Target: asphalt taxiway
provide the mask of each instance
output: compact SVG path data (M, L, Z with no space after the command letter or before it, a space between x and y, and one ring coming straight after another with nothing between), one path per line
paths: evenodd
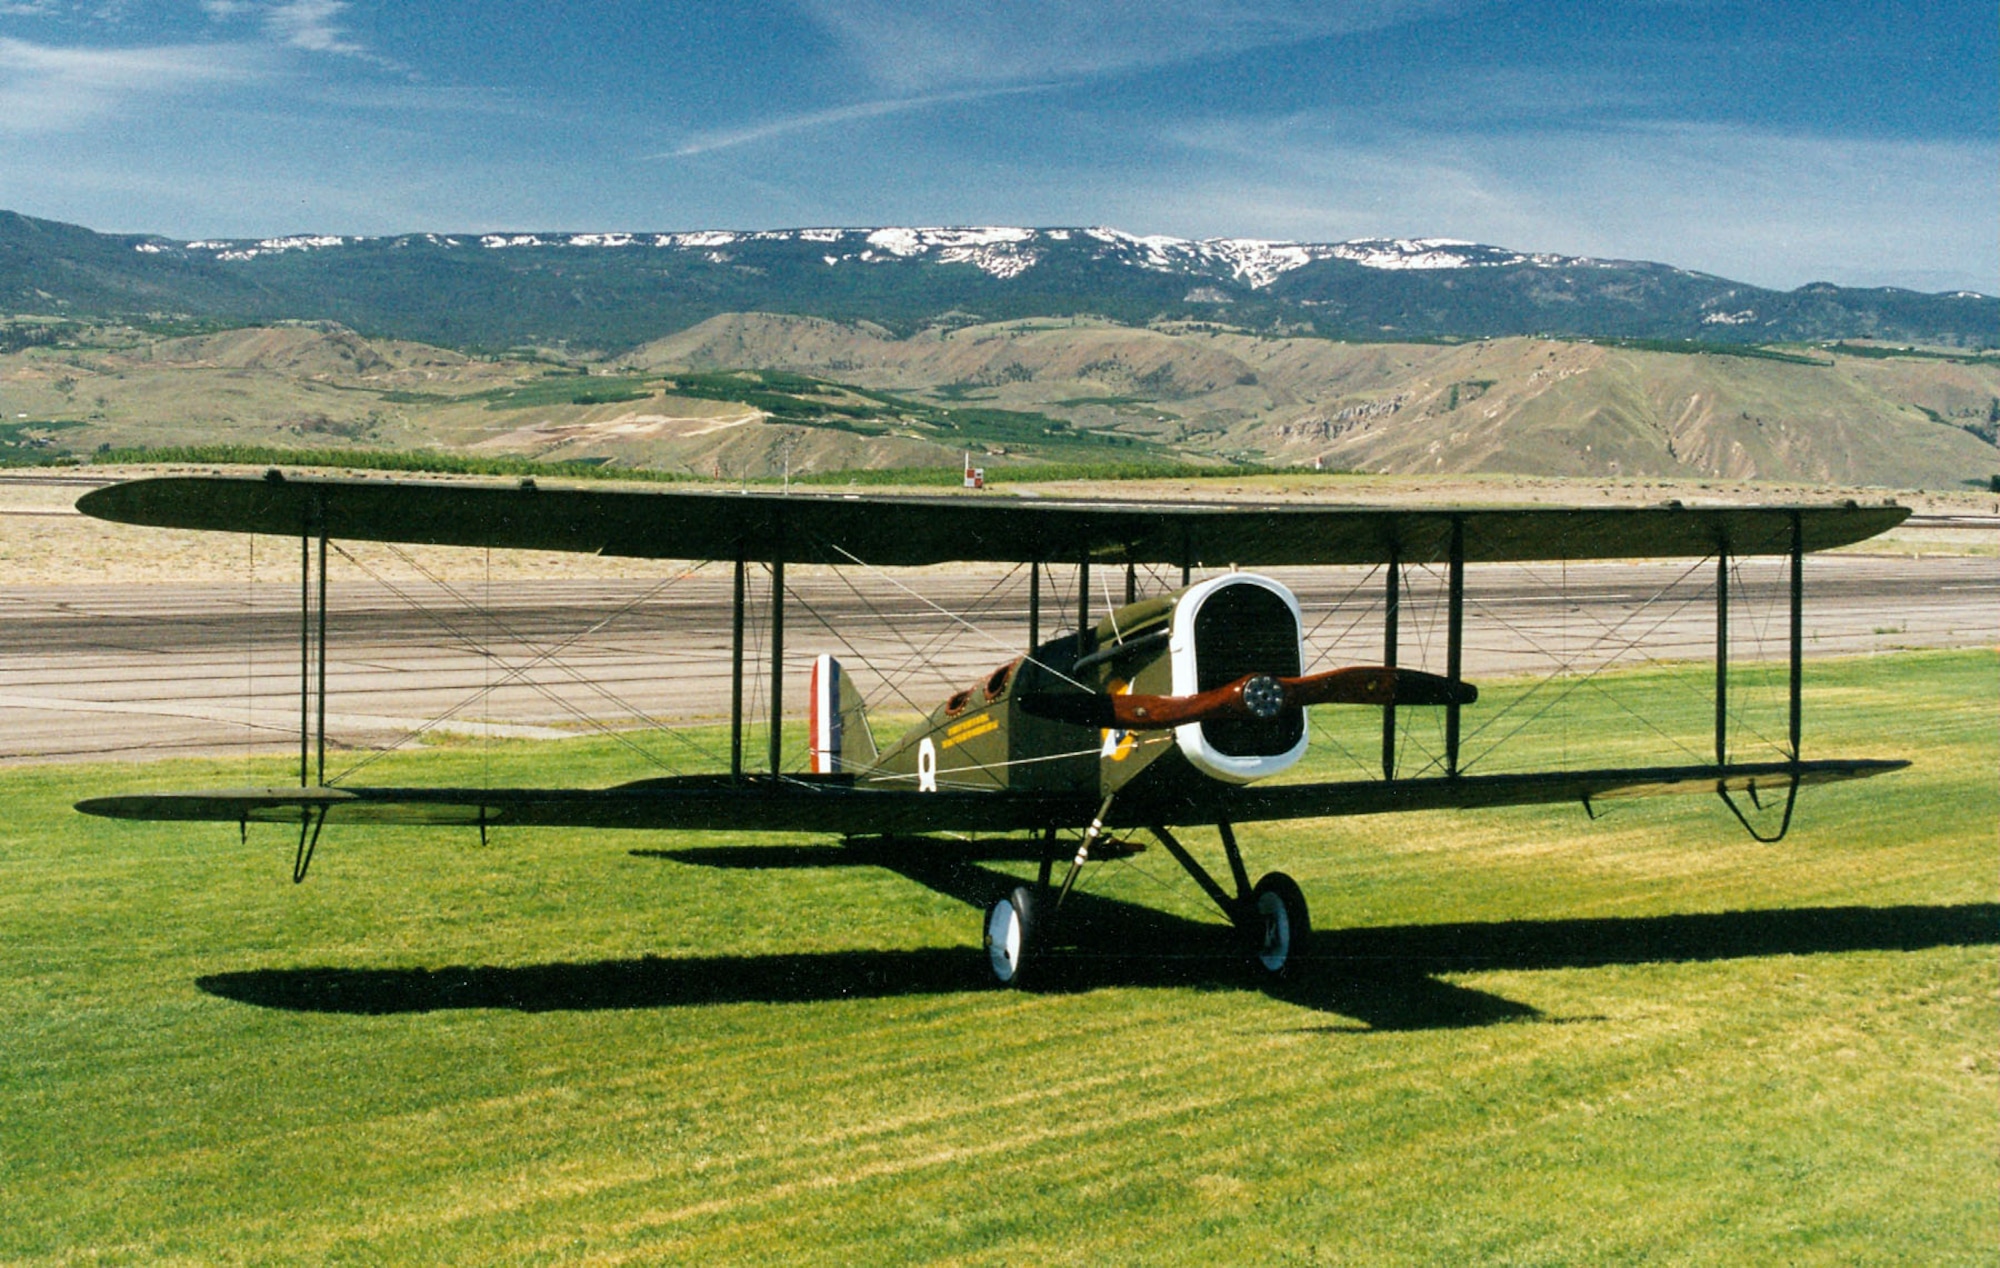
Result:
M338 564L328 591L327 721L331 773L364 754L425 736L553 736L727 720L731 692L730 570L663 565L658 578L601 580L411 576L344 577ZM258 584L0 586L0 761L72 761L225 753L296 752L299 738L301 629L299 584L266 577ZM796 571L787 584L783 692L788 714L802 714L812 657L822 650L840 656L878 713L919 713L1027 647L1029 594L1023 570L969 569L947 572ZM1710 658L1714 652L1713 563L1671 562L1475 566L1467 571L1465 676L1578 673L1605 666ZM2000 644L2000 565L1991 556L1811 556L1806 563L1805 649L1809 657ZM1302 600L1310 668L1382 659L1382 575L1370 569L1273 570ZM1744 560L1732 583L1731 660L1738 664L1785 655L1787 579L1782 561ZM1443 584L1438 572L1413 571L1403 591L1401 663L1443 670ZM767 580L751 570L745 695L752 718L769 713ZM1076 602L1070 570L1054 569L1042 594L1041 631L1046 638L1073 627ZM717 744L653 740L660 765L693 770L723 759ZM1124 596L1121 571L1093 571L1093 620ZM1178 584L1178 573L1139 578L1141 595Z

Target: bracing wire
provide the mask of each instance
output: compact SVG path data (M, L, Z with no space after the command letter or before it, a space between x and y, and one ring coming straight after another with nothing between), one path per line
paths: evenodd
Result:
M1743 568L1743 557L1731 558L1731 647L1741 638L1759 653L1749 658L1754 663L1770 668L1761 653L1774 637L1771 627L1778 618L1778 604L1756 602L1760 587L1753 587ZM1748 711L1752 697L1763 698L1770 685L1768 676L1760 674L1761 681L1754 684L1743 682L1749 671L1731 653L1732 683L1727 711L1731 737L1750 739L1782 755L1789 749L1756 724Z
M1622 627L1651 605L1663 602L1712 561L1712 555L1660 586L1652 598L1615 625L1593 612L1587 614L1598 627L1598 635L1574 650L1569 645L1569 615L1567 566L1563 562L1560 582L1564 598L1559 626L1560 647L1552 651L1534 630L1475 600L1475 608L1496 626L1514 634L1537 653L1557 662L1551 678L1573 671L1582 657L1607 653L1601 662L1575 685L1579 689L1585 686L1682 751L1699 758L1701 754L1592 680L1603 671L1621 662L1623 656L1650 644L1649 636L1702 600L1705 592L1697 591L1674 606L1666 616L1636 636L1621 636ZM1674 677L1667 682L1672 690L1710 704L1713 698L1692 683ZM1564 758L1567 762L1568 730L1566 713L1562 738ZM1516 729L1479 755L1485 757L1521 728ZM1546 707L1529 721L1544 715Z
M808 600L796 590L788 587L788 592L796 603L838 642L844 652L858 661L864 658L846 632L830 621ZM919 713L928 712L927 708L911 696L904 686L900 675L885 674L881 677L883 685L900 703ZM857 594L872 615L882 624L895 631L911 655L917 654L917 649L900 631L899 627L873 607L864 597Z
M1509 740L1594 680L1614 664L1614 660L1607 659L1574 678L1559 692L1474 756L1461 759L1461 772L1496 751ZM1587 652L1604 643L1651 610L1668 593L1704 564L1698 561L1678 577L1624 616L1583 651ZM1465 752L1464 745L1497 725L1557 680L1544 678L1473 729L1462 742L1461 753ZM1676 617L1696 600L1691 596L1661 616L1637 636L1626 640L1625 647L1637 647L1651 634ZM1695 752L1679 740L1659 732L1686 752ZM1563 673L1575 668L1573 662L1557 667L1556 673Z
M934 663L933 650L952 628L949 624L933 634L920 646L911 640L903 624L888 617L852 580L844 570L836 569L836 574L855 599L860 602L878 626L888 629L904 648L904 658L895 665L877 672L890 690L919 713L928 711L910 699L902 684L918 667L934 671L947 690L954 690L959 684ZM976 615L999 595L1007 583L1021 571L1018 564L973 601L967 610ZM861 656L849 642L848 648L856 657ZM821 618L822 625L830 624Z
M981 627L944 608L917 591L862 560L837 544L831 544L831 548L868 572L883 579L929 608L1006 652L1012 652L1014 647ZM1033 658L1031 654L1022 658L1028 663L1033 663L1052 675L1082 690L1091 690L1084 683Z
M423 736L502 687L520 682L597 732L607 736L655 767L671 771L676 768L620 731L591 716L530 675L536 668L548 663L572 681L627 712L656 731L694 750L704 761L713 762L716 756L674 727L665 725L560 660L561 653L658 595L702 566L695 568L666 579L593 624L546 648L519 664L503 662L504 676L388 746L370 753L340 772L331 782L341 782L386 755ZM458 644L482 652L482 660L489 660L479 639L337 544L339 553L444 632ZM460 591L391 544L390 551L448 596L466 602ZM509 637L528 642L488 608L481 609L489 625Z
M1372 599L1359 607L1347 624L1329 638L1322 638L1322 632L1334 616L1344 610L1352 612L1351 601L1383 573L1384 565L1372 565L1353 585L1325 605L1320 617L1301 639L1311 657L1301 672L1316 673L1367 619L1381 610L1382 603ZM1365 774L1379 769L1379 757L1369 760L1354 752L1333 732L1321 727L1316 742L1326 743L1343 759Z
M1332 600L1310 630L1303 635L1302 641L1307 647L1319 649L1304 672L1314 672L1366 619L1380 608L1380 603L1371 600L1340 630L1329 639L1321 639L1321 632L1333 617L1348 606L1350 601L1381 574L1384 566L1376 565L1338 597Z

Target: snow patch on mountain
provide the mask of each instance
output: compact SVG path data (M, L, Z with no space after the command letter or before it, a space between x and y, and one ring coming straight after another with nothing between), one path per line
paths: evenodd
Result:
M1040 252L1016 250L1012 248L972 247L958 247L943 249L938 256L940 263L970 263L992 276L1002 279L1010 279L1020 275L1040 262L1042 258Z
M1211 239L1189 244L1193 248L1228 267L1233 278L1255 289L1267 287L1285 273L1326 257L1329 249L1293 243L1280 243L1254 239Z
M1034 229L1000 226L962 228L892 228L877 230L869 234L866 240L872 245L888 248L899 254L912 254L925 249L962 249L1016 244L1031 241L1037 236Z
M333 235L298 235L255 240L196 240L182 244L182 251L201 251L211 253L216 260L245 261L265 255L333 248L364 240ZM171 248L154 242L143 242L135 245L133 250L148 254L170 253Z
M1148 270L1167 273L1226 274L1232 279L1258 290L1269 285L1283 274L1329 256L1330 246L1240 238L1224 238L1193 240L1161 235L1138 236L1100 225L1082 231L1107 248L1098 258L1118 258Z
M1328 250L1331 256L1371 268L1390 270L1422 270L1504 266L1530 262L1529 256L1467 241L1447 238L1379 239L1355 240L1334 245Z
M1524 264L1557 265L1575 262L1558 256L1533 256L1456 239L1362 239L1339 243L1308 243L1242 238L1183 239L1160 235L1140 236L1101 226L1085 230L1087 235L1141 267L1163 272L1226 272L1231 278L1254 289L1266 288L1285 274L1321 260L1338 259L1375 269L1399 270L1476 268Z
M1099 253L1100 260L1108 254L1123 254L1140 267L1153 271L1173 273L1179 271L1177 256L1186 256L1185 248L1192 245L1189 240L1162 235L1135 235L1107 227L1095 226L1084 231L1087 236L1114 249L1113 253Z
M740 239L738 234L726 231L698 231L655 235L654 245L658 247L703 248L714 248L733 245Z
M333 248L345 245L350 239L333 235L300 235L262 239L248 245L230 242L188 243L189 249L202 248L214 249L217 260L246 261L262 255Z
M1019 276L1041 260L1041 252L1023 249L1023 244L1034 241L1037 231L1020 227L986 226L967 228L885 228L868 233L865 239L870 249L859 256L865 262L882 262L889 258L904 259L929 255L942 264L970 263L996 278L1006 279Z

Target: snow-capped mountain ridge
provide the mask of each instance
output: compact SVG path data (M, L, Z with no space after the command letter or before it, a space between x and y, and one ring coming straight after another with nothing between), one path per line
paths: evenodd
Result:
M0 312L234 321L328 320L368 333L486 351L528 345L604 350L633 347L728 313L777 313L867 324L899 336L972 324L1070 316L1137 327L1188 322L1351 340L1462 339L1528 334L1745 344L1859 339L1977 349L2000 347L2000 299L1814 284L1783 292L1662 263L1528 253L1446 237L1377 238L1315 243L1244 237L1186 238L1136 234L1110 227L937 226L817 227L759 230L414 233L379 237L321 234L183 241L152 234L107 234L0 210Z
M1432 270L1530 265L1556 267L1593 263L1581 257L1524 253L1453 238L1370 238L1328 243L1224 237L1200 239L1135 234L1102 225L1078 229L1005 226L894 226L877 228L821 227L755 231L705 230L671 232L488 233L476 235L407 235L396 237L297 235L252 240L210 239L173 244L147 240L133 249L154 254L177 246L187 253L227 261L245 261L262 256L387 242L401 246L418 242L441 247L477 246L489 250L540 248L695 250L711 253L755 243L821 245L824 264L926 261L938 264L970 264L1000 280L1018 277L1046 259L1051 250L1085 247L1095 259L1117 261L1155 272L1225 277L1258 290L1287 273L1320 260L1341 260L1378 270Z

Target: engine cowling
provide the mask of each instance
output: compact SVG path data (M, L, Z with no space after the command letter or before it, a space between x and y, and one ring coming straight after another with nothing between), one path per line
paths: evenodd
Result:
M1255 573L1231 573L1197 584L1178 596L1171 621L1168 648L1175 696L1194 695L1230 684L1249 674L1296 678L1302 671L1303 655L1300 607L1294 595L1279 582ZM1307 723L1304 709L1287 709L1269 717L1221 717L1175 727L1175 741L1182 755L1200 772L1227 782L1244 783L1278 774L1297 762L1307 749Z

